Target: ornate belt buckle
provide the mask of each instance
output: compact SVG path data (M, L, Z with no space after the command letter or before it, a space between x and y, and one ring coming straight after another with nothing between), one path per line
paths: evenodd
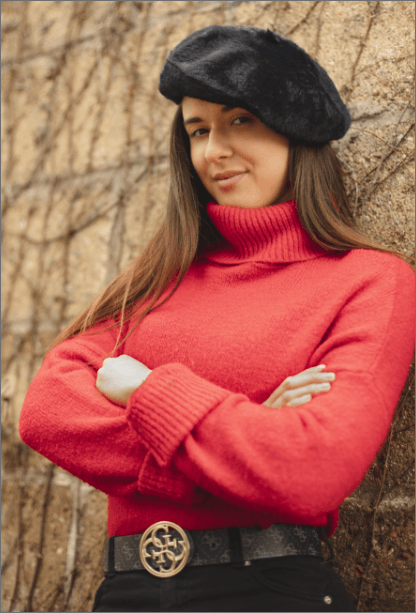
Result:
M174 522L162 521L154 524L147 529L143 534L140 541L140 559L144 567L147 571L155 576L164 578L171 577L177 574L184 568L188 561L192 552L190 539L184 530Z

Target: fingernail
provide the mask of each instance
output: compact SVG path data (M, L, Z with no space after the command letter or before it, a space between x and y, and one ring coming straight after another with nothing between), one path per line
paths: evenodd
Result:
M317 367L318 368L322 370L322 369L327 368L325 367L327 366L322 364Z

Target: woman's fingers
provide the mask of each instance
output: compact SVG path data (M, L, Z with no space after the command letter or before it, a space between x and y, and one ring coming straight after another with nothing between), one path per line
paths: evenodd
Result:
M286 406L292 407L296 407L306 403L310 401L312 397L310 393L306 395L299 397L301 398L296 398L292 401L288 402Z
M326 366L322 364L323 365L320 365L306 369L300 373L299 374L305 373L314 372L318 371L319 372L323 370Z
M326 388L315 390L314 389L305 391L305 386L310 385L317 385L331 382L335 380L335 373L319 372L316 367L313 369L309 369L286 379L283 382L271 395L263 405L271 407L281 406L289 401L306 393L319 393L326 390Z
M293 390L288 390L284 392L281 396L282 405L292 406L289 403L293 402L295 399L303 397L307 395L312 396L329 391L331 386L329 382L322 383L315 383L297 388Z

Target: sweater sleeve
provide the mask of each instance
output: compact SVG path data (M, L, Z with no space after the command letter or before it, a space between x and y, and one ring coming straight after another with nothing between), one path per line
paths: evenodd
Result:
M359 485L386 436L411 363L414 346L414 274L411 267L395 257L395 263L387 270L379 267L378 273L364 280L340 311L319 345L311 353L306 368L325 362L327 370L337 373L330 392L313 397L310 402L298 408L271 409L253 402L245 395L228 391L200 377L182 364L167 364L154 369L142 386L132 394L128 407L128 418L160 466L167 466L172 462L193 481L213 494L239 506L271 514L278 512L298 523L306 523L318 513L331 513Z
M106 356L114 348L117 329L105 330L105 323L93 328L99 334L78 336L65 341L49 352L29 388L22 408L19 425L20 436L26 444L72 474L109 495L122 496L138 490L142 494L160 497L184 504L192 504L201 501L202 492L182 473L174 465L162 467L157 464L126 419L126 409L114 404L96 389L96 374Z

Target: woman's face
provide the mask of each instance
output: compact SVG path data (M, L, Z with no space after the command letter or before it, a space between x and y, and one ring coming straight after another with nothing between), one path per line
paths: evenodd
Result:
M182 109L185 128L189 136L192 163L205 188L218 204L243 208L259 208L278 203L287 185L289 154L289 139L271 130L251 113L241 108L225 106L185 96L182 103Z

